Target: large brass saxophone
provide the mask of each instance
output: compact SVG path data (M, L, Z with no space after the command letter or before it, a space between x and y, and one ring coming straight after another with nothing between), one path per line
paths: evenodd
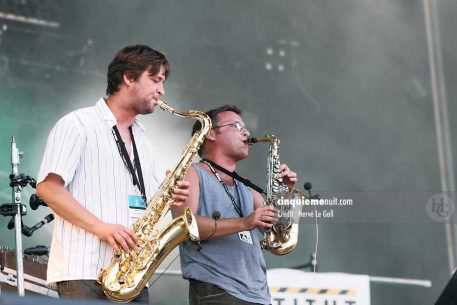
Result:
M185 148L178 164L160 185L156 193L148 202L144 214L133 224L132 229L138 237L138 245L137 250L133 250L128 253L123 252L118 256L114 255L106 268L102 270L97 279L108 299L119 302L127 302L138 296L162 261L175 247L186 239L199 240L199 234L195 217L188 207L182 216L175 219L161 231L157 231L157 224L168 212L173 202L172 193L178 182L183 179L190 164L211 128L211 120L205 113L198 111L180 112L173 109L163 101L159 101L158 104L162 110L170 112L181 117L194 118L200 121L202 126L201 130L195 133Z
M279 199L291 199L303 194L296 190L289 190L288 186L284 184L278 172L280 164L279 153L279 139L273 135L268 135L264 137L254 138L250 138L246 141L251 144L258 142L269 142L269 151L267 163L267 184L266 188L267 196L265 206L273 206L280 211L279 220L270 228L264 229L264 238L261 242L262 250L267 250L276 255L284 255L289 253L296 247L298 240L298 233L299 225L296 211L290 210L283 210L291 207L286 205L282 206L277 204Z

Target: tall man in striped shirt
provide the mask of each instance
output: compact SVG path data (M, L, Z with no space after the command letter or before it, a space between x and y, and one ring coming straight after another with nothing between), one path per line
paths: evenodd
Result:
M137 239L133 231L129 228L133 221L140 216L145 207L146 199L153 195L159 185L152 146L145 135L144 128L137 119L137 115L152 113L160 97L165 94L164 83L170 71L170 66L166 58L162 53L143 45L127 46L117 53L108 68L106 98L100 98L95 106L74 111L59 120L50 133L37 180L37 193L57 215L52 238L47 275L48 283L56 283L60 297L75 298L98 299L104 298L99 285L95 280L101 268L106 266L114 252L119 253L121 248L127 251L136 247ZM182 181L174 192L175 203L179 204L186 200L189 194L187 182ZM147 289L134 302L148 303Z

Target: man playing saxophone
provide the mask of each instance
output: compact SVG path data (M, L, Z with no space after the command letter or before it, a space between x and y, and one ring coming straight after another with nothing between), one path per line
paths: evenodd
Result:
M202 244L198 247L189 241L180 244L181 266L184 278L190 280L189 295L190 305L203 303L208 304L270 304L270 296L267 284L265 263L261 249L257 229L270 228L273 222L278 220L276 208L264 205L262 195L223 172L220 167L233 173L238 162L248 157L249 146L246 141L250 134L241 117L241 112L236 106L223 106L207 112L212 121L212 128L199 151L202 161L191 166L185 179L190 183L189 189L190 193L186 201L180 206L173 206L174 216L181 216L185 207L190 207L196 216ZM293 189L298 177L283 163L279 168L280 175L289 187ZM200 128L198 121L193 128L193 133Z
M109 65L107 76L107 97L100 98L95 106L77 110L65 116L58 121L49 135L44 155L37 179L37 193L57 215L52 238L47 275L48 283L56 283L60 297L67 298L104 299L105 297L96 280L101 268L105 267L110 260L114 252L119 254L121 249L126 252L137 247L137 238L134 232L129 228L132 222L141 215L148 197L155 193L158 183L153 147L146 137L144 127L137 119L137 115L152 113L160 97L165 94L164 83L170 71L170 65L163 54L147 46L141 45L127 46L119 51ZM178 204L188 198L188 182L180 182L173 192L173 197ZM133 302L148 303L147 288Z

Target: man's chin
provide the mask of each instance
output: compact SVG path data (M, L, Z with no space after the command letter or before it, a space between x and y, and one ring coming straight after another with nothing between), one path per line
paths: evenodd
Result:
M154 107L150 108L141 109L141 111L139 111L139 114L145 115L153 113L155 109L154 108Z
M247 158L249 154L248 151L242 153L238 156L237 161L237 162L243 160Z

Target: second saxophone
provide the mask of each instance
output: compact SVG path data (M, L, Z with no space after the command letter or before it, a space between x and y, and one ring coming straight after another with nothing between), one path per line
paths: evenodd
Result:
M268 135L264 137L250 138L246 142L251 145L258 142L268 142L269 146L267 164L267 184L266 188L267 196L265 204L267 206L273 206L277 208L282 208L277 206L278 200L282 197L293 197L299 192L295 190L289 190L287 185L284 184L279 174L280 159L279 158L279 139L273 135ZM264 238L261 242L262 250L267 250L276 255L284 255L289 253L296 247L298 240L298 232L299 226L298 221L294 221L293 217L280 217L279 222L274 223L272 227L264 230Z

